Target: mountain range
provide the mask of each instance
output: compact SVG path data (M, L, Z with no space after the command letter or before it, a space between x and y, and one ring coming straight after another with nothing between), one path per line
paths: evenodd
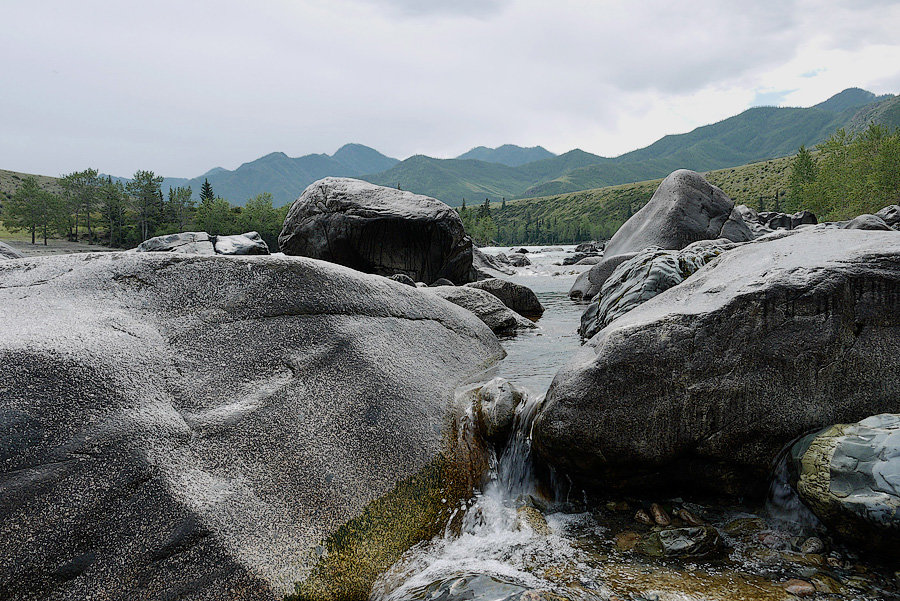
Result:
M703 126L684 134L668 135L648 146L610 159L577 149L557 155L540 146L525 148L508 144L497 148L477 147L453 159L438 159L419 154L400 161L361 144L347 144L332 155L312 154L294 158L277 151L230 170L217 167L195 178L165 178L163 188L189 185L197 195L205 178L217 194L238 205L261 192L271 192L277 207L293 201L307 185L325 176L356 177L379 184L430 195L456 207L465 200L470 204L481 201L544 196L659 178L678 168L710 171L793 154L801 145L815 146L841 127L860 132L872 121L891 127L900 126L900 96L889 95L879 96L858 88L850 88L810 108L755 107L714 124Z

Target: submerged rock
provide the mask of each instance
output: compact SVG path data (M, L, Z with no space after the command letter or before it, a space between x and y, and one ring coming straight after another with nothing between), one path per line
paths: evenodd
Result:
M648 203L620 227L605 247L603 260L580 277L570 291L570 297L589 300L597 294L606 279L619 264L646 248L653 246L669 250L679 250L699 240L712 240L724 238L734 242L750 241L754 237L735 205L720 189L710 184L698 173L687 170L678 170L669 175L660 185Z
M590 338L618 317L668 289L679 284L725 250L725 246L709 241L699 241L679 251L664 250L654 247L646 249L618 266L603 284L595 302L588 306L582 317L579 332L583 338Z
M333 264L297 257L211 257L168 253L97 253L0 262L0 538L3 542L0 587L8 598L128 598L281 599L299 582L306 597L320 599L365 596L373 579L407 547L438 532L474 477L465 458L452 453L453 389L504 355L493 333L470 313L435 296Z
M836 425L801 439L790 449L797 480L795 486L801 498L823 522L846 539L858 543L865 549L885 547L896 553L900 550L900 414L883 414L869 417L857 423Z
M289 210L279 240L280 249L286 254L311 257L337 263L365 272L388 276L402 272L417 280L430 284L442 277L458 285L470 282L472 266L472 242L466 235L459 214L444 203L433 198L353 179L329 177L315 182L305 189Z
M698 526L683 528L670 528L649 533L643 536L635 547L635 551L647 555L658 557L706 557L720 553L723 548L721 540L716 529L710 526Z
M491 278L467 284L466 286L486 291L500 299L506 306L523 316L532 317L538 317L543 314L544 308L533 291L524 285L496 278Z
M897 411L900 381L884 369L900 355L900 238L896 233L808 229L770 242L741 245L721 255L710 267L629 312L605 327L556 375L534 426L535 448L541 458L588 485L609 488L689 487L736 494L764 492L771 463L785 444L804 433L831 423L853 421L878 412Z
M496 334L511 334L520 329L531 329L536 328L534 323L508 308L494 295L486 291L466 286L459 287L443 285L421 289L436 295L473 313L487 325Z
M183 232L169 235L153 237L143 242L136 248L134 252L166 252L205 255L216 255L212 239L207 232Z
M1 241L0 242L0 260L11 259L26 258L23 254L11 246Z
M224 236L220 235L214 237L214 247L216 254L229 255L270 255L268 245L256 231L252 231L240 235Z

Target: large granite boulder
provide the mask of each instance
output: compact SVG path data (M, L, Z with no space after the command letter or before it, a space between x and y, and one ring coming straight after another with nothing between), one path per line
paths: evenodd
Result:
M501 252L502 260L497 257L487 254L477 248L473 248L473 261L472 263L473 273L472 281L494 277L489 270L493 270L502 274L511 275L516 273L515 270L509 267L509 260Z
M0 260L24 258L26 256L11 246L1 241L0 242Z
M651 247L642 251L632 258L619 265L604 283L595 301L591 303L582 315L579 332L583 338L590 338L617 318L657 295L682 282L724 251L725 246L714 241L699 241L679 251L667 250Z
M494 334L466 310L403 284L308 258L199 256L174 253L97 253L0 262L0 525L0 597L20 599L281 599L300 583L301 597L315 599L366 598L371 581L409 545L440 530L458 499L467 493L468 464L454 452L454 388L504 355Z
M895 204L883 208L874 214L880 218L891 227L897 228L900 223L900 205Z
M268 246L259 234L255 231L251 231L243 234L226 236L222 235L214 236L214 247L216 254L229 255L266 255L270 254Z
M888 366L894 365L900 350L900 239L896 233L807 229L771 241L741 245L726 252L691 277L618 318L601 331L555 377L534 427L535 445L540 457L589 486L701 489L737 494L763 492L773 459L789 441L813 429L882 412L900 412L900 382Z
M845 229L851 229L875 231L889 231L894 230L881 217L870 214L862 214L843 224L842 227Z
M213 238L206 232L182 232L168 235L153 237L141 243L134 251L139 252L167 252L203 255L216 255Z
M400 272L428 284L444 277L459 286L471 280L472 244L456 211L439 200L354 179L329 177L315 182L305 189L289 210L279 240L280 250L286 254L311 257L344 265L360 271L389 276Z
M651 246L672 250L679 250L696 241L724 238L734 242L749 241L755 237L748 227L733 201L718 188L710 184L698 173L687 170L677 170L664 179L648 203L623 224L606 245L603 260L588 271L580 275L570 291L570 297L588 300L597 294L606 279L618 265L638 252Z
M793 445L791 452L796 489L801 498L826 525L847 539L870 549L876 546L889 548L896 554L900 549L900 414L882 414L866 418L858 423L835 425L805 437Z
M512 334L521 329L532 329L536 328L534 323L510 309L499 299L488 291L466 286L449 286L443 285L419 289L423 292L431 293L471 312L484 322L496 334Z
M490 278L467 284L466 286L486 291L500 299L504 305L523 316L530 317L539 317L544 313L544 308L533 291L526 286L497 278Z
M524 253L513 253L508 256L509 264L514 267L523 267L530 266L532 263Z

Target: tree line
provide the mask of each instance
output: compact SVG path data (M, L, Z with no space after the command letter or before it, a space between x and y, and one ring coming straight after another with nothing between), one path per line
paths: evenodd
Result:
M257 230L271 248L278 248L277 239L289 206L274 208L271 193L262 193L247 201L244 206L234 206L226 199L216 196L207 179L201 187L198 204L193 198L193 190L189 187L173 187L165 195L161 189L163 178L150 171L138 170L127 183L100 176L95 168L63 175L58 181L60 192L54 193L41 187L34 177L27 177L0 209L0 220L8 231L29 233L34 245L38 239L58 238L128 248L152 237L190 230L207 232L212 235L230 235Z

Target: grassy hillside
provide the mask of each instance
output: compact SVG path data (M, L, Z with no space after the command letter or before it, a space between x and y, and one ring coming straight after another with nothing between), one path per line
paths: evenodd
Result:
M537 198L520 199L507 202L504 209L500 204L492 204L491 209L498 228L498 236L500 244L533 243L560 243L609 238L625 220L647 203L660 183L662 178L628 184L624 184ZM746 204L757 209L761 206L770 210L775 207L775 195L780 193L779 204L786 210L784 197L790 165L790 157L719 170L706 173L707 180L719 187L739 204Z
M58 194L62 191L57 178L43 175L35 175L5 170L0 170L0 204L14 194L25 178L31 176L36 179L40 187L53 193Z

